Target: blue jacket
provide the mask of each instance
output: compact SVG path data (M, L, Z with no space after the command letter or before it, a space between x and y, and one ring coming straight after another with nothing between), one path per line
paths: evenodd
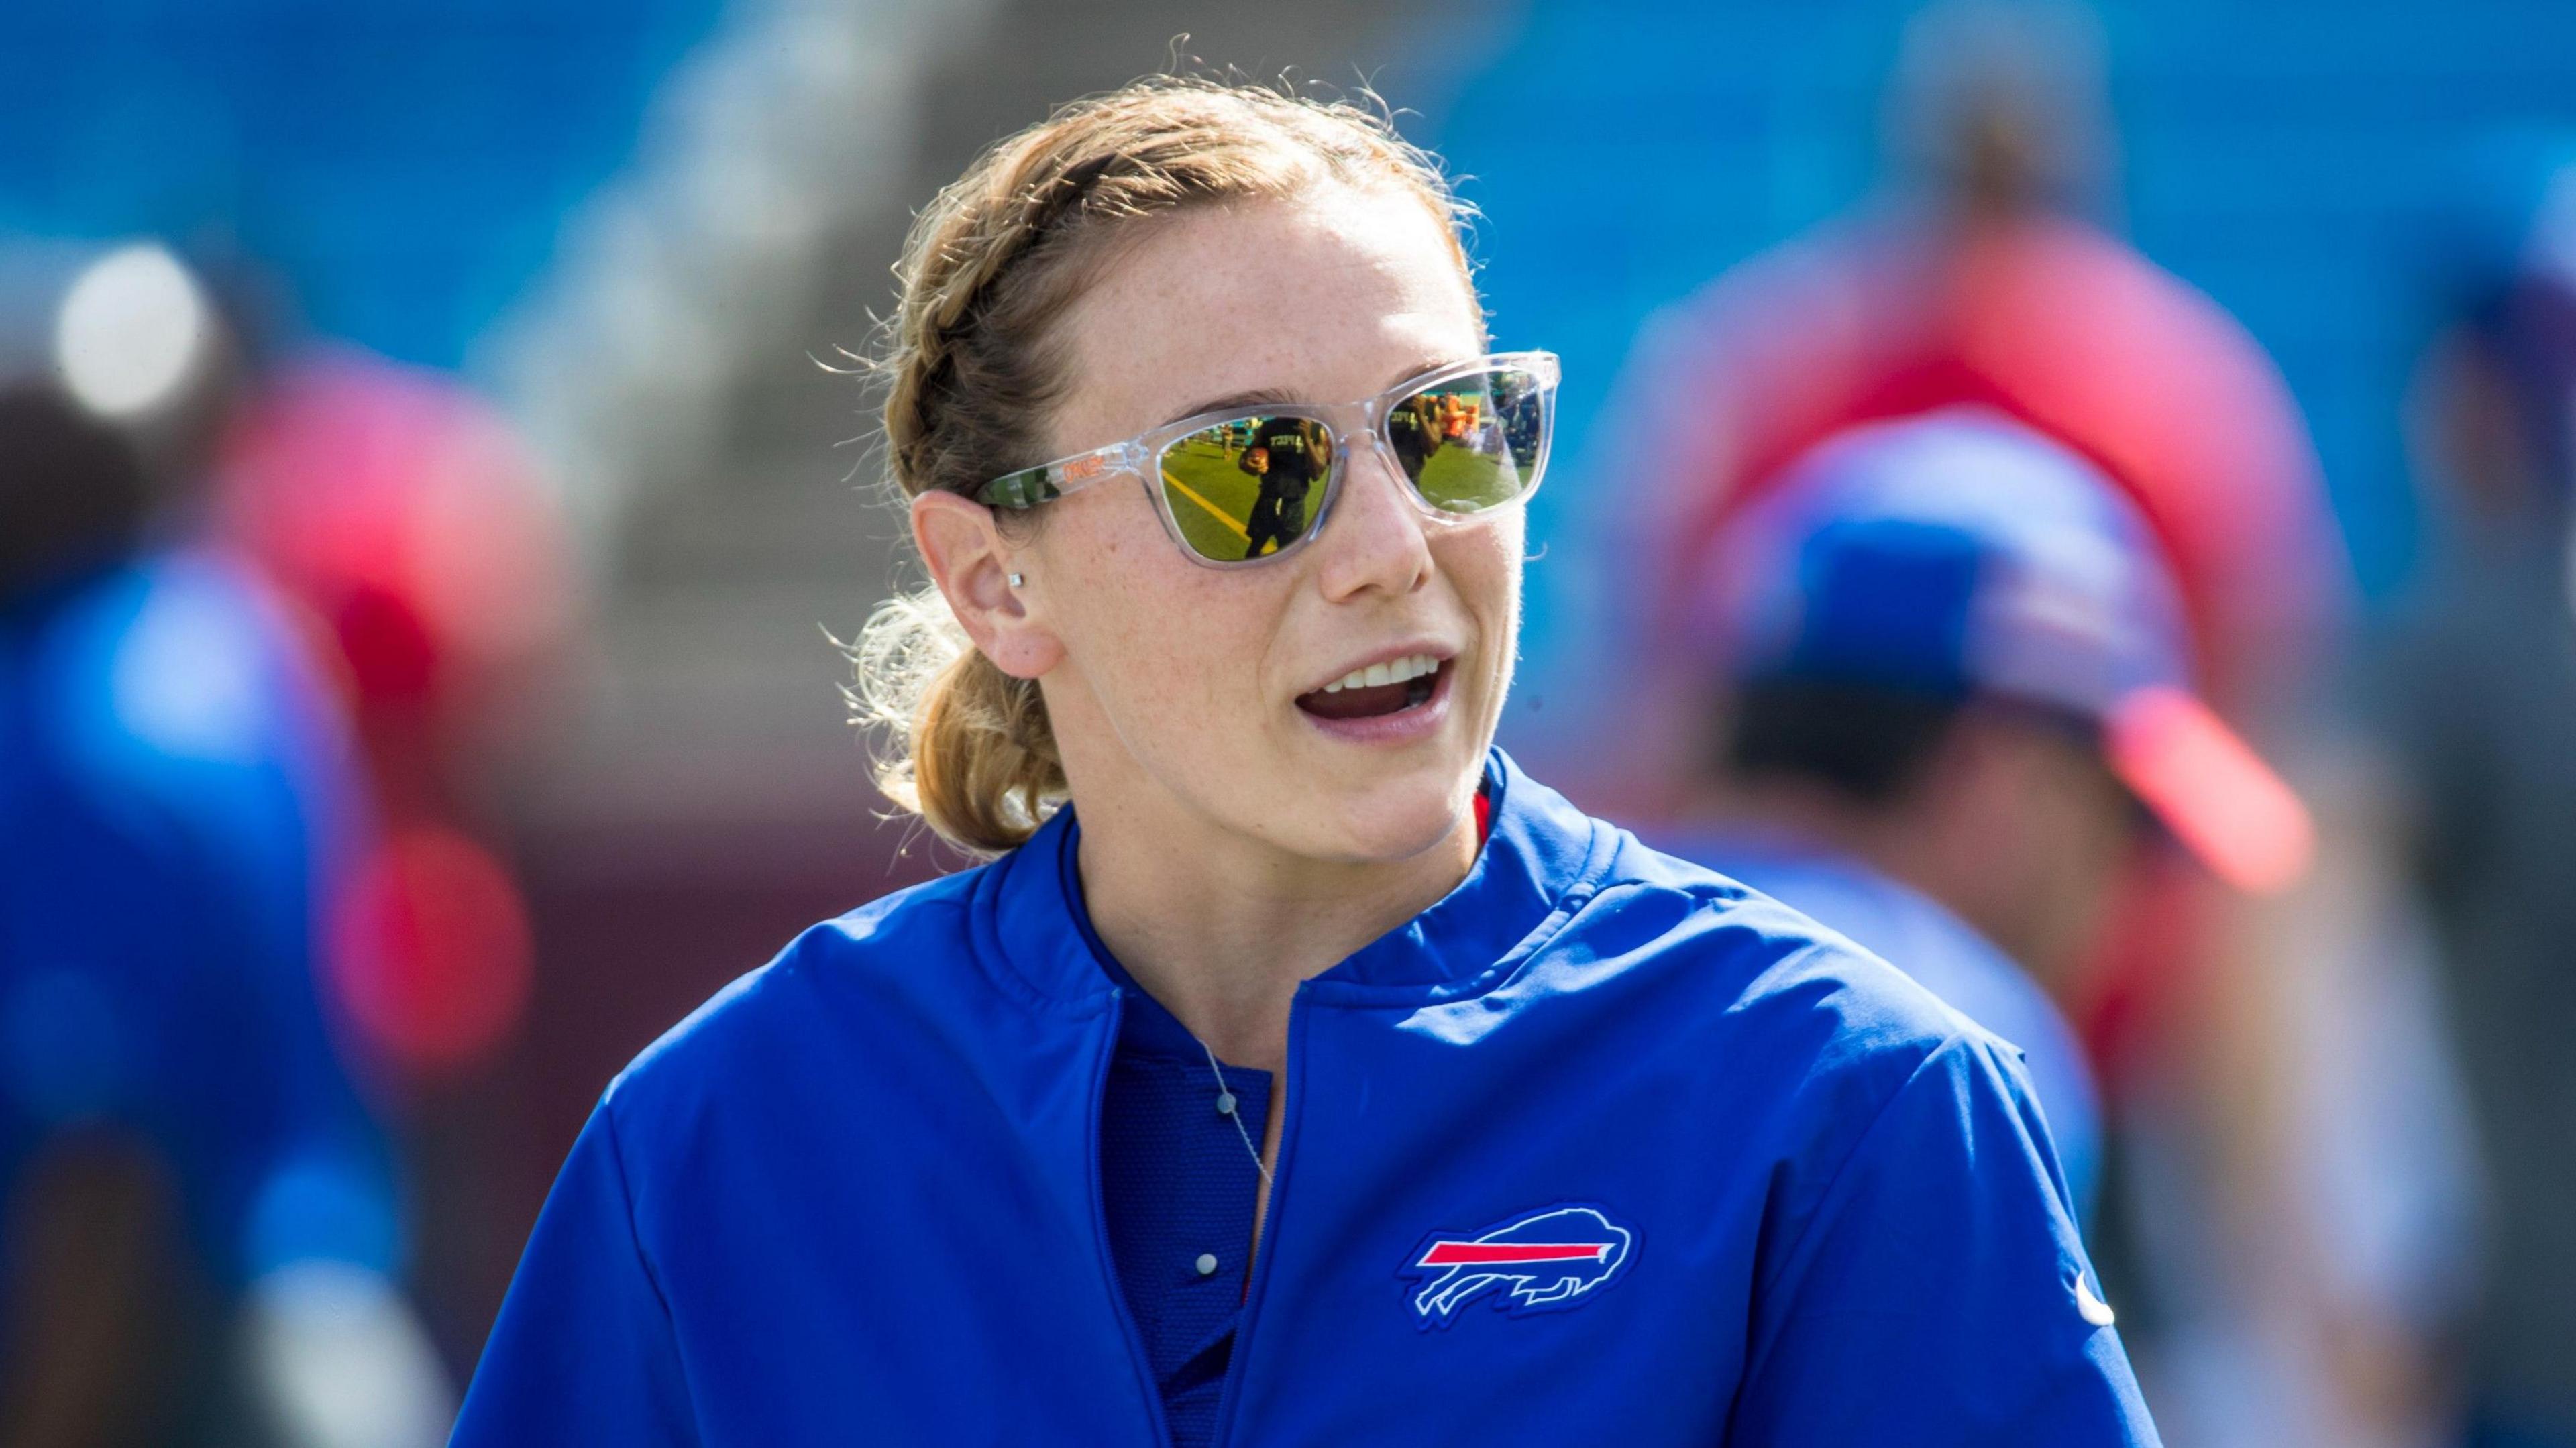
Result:
M1654 1445L2131 1444L2156 1440L2081 1249L2045 1128L2008 1049L1890 968L1767 900L1586 817L1494 755L1494 828L1469 878L1431 909L1298 989L1288 1038L1284 1143L1218 1429L1223 1445L1567 1443ZM1058 863L1076 828L1066 813L1015 854L819 925L647 1050L605 1093L544 1209L457 1426L458 1444L1153 1444L1164 1440L1156 1392L1120 1296L1100 1212L1098 1116L1122 999L1084 942Z

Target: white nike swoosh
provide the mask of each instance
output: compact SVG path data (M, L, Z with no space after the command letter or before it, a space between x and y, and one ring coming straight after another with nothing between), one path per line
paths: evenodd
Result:
M2096 1296L2083 1276L2079 1274L2072 1285L2079 1314L2087 1323L2097 1327L2107 1327L2115 1322L2115 1313L2109 1305Z

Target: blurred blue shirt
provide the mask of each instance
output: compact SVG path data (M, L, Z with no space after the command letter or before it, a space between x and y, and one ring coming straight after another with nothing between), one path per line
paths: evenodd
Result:
M170 1168L197 1254L228 1289L295 1261L327 1259L386 1271L397 1256L399 1230L385 1155L327 1031L317 970L334 879L357 827L356 791L344 742L283 621L246 577L211 555L185 551L91 572L0 602L0 1189L13 1184L50 1138L98 1127L138 1140Z

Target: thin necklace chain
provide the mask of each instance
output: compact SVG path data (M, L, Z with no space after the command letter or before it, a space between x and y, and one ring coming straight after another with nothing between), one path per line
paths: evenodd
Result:
M1193 1038L1201 1044L1222 1097L1236 1105L1224 1113L1234 1125L1266 1186L1274 1185L1270 1168L1264 1162L1243 1121L1239 1103L1222 1075L1222 1069L1211 1048L1193 1034Z

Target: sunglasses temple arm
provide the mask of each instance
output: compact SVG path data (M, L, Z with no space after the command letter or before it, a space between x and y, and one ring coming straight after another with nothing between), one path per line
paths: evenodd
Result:
M976 501L995 507L1022 510L1052 501L1108 476L1140 469L1144 450L1132 441L1112 445L1002 475L983 485L973 495Z

